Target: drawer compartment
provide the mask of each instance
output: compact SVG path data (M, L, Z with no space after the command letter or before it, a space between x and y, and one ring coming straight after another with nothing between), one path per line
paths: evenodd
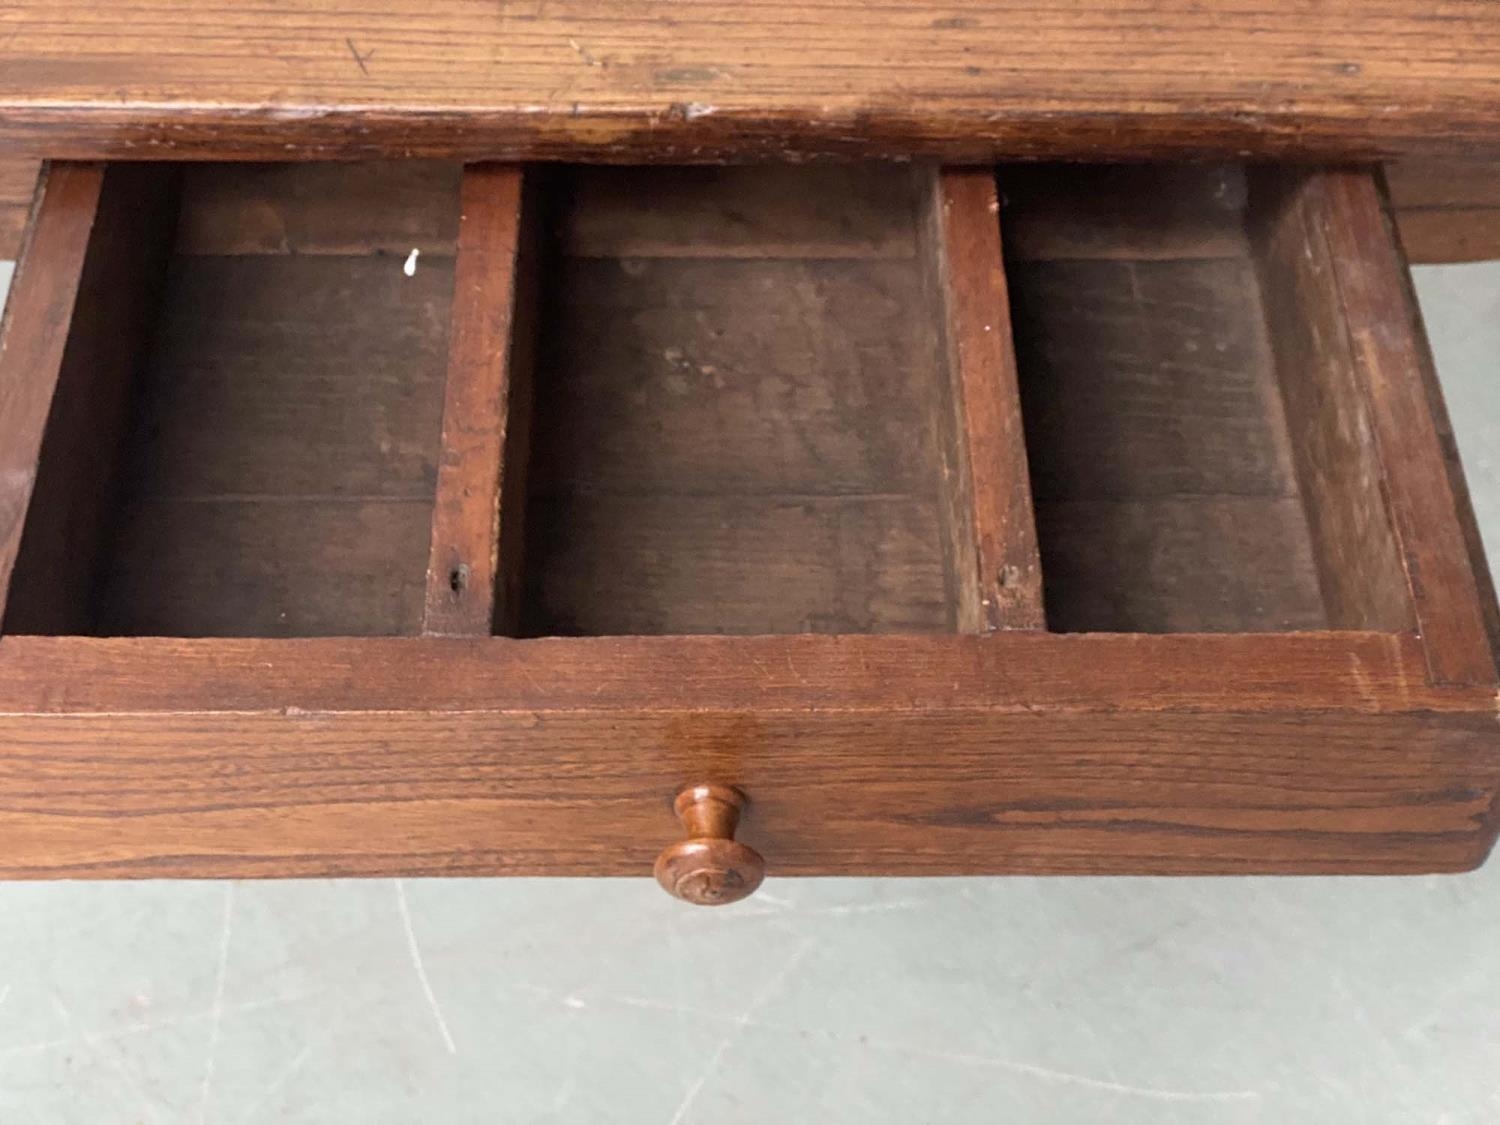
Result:
M1379 179L1369 171L1222 167L527 168L500 166L51 167L0 337L0 872L21 875L645 874L665 845L691 856L708 824L722 855L758 851L769 874L1412 872L1472 868L1494 842L1500 773L1494 597ZM672 813L683 787L710 794L701 816Z
M197 636L381 635L419 631L441 418L458 207L458 169L422 165L361 174L321 167L110 168L104 175L40 465L36 502L20 545L5 624L8 632ZM401 268L412 243L418 243L420 267L408 278Z
M841 633L954 631L956 625L943 502L946 374L926 316L916 180L906 168L577 169L548 181L555 239L543 267L522 628L527 634Z

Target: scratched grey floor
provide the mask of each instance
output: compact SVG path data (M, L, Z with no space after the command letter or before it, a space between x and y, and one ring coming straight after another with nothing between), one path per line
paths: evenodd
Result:
M756 900L717 913L678 908L646 881L580 881L13 885L0 887L0 1122L440 1122L855 1122L1272 1122L1500 1122L1500 857L1485 871L1469 877L1396 880L1013 880L772 882ZM1500 556L1500 265L1419 270L1418 281L1492 555Z

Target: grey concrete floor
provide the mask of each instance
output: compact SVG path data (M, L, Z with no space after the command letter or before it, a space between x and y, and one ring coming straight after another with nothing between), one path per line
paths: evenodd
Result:
M1483 871L1464 877L1389 879L1016 879L771 881L755 899L717 912L680 908L648 881L376 881L0 885L0 1123L353 1122L903 1123L1042 1122L1494 1123L1500 1120L1500 856ZM1417 281L1491 554L1500 558L1500 264L1419 269Z

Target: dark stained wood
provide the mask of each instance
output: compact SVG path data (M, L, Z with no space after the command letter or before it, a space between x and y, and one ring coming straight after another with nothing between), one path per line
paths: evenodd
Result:
M935 502L897 494L663 495L576 494L564 497L533 496L527 550L530 579L526 603L530 634L599 635L945 632L954 629L954 608L948 592L941 542L944 532Z
M390 635L418 633L422 621L423 569L430 524L430 501L269 495L255 498L134 496L125 503L101 586L99 613L90 630L102 635L214 637L254 636L277 637Z
M933 156L964 163L1015 157L1086 158L1242 154L1380 158L1396 154L1500 152L1500 19L1490 3L1359 0L1320 6L1289 0L1207 5L1197 0L1161 0L1148 6L1074 0L1042 0L1022 7L981 0L876 7L821 0L791 5L709 3L661 8L624 0L476 3L459 0L396 0L378 5L302 0L256 9L210 0L164 6L128 0L102 8L91 0L15 0L0 41L0 143L58 158L182 155L243 159L434 155L467 159L551 159L686 162L820 155Z
M1343 628L1406 629L1415 622L1382 480L1381 456L1346 321L1348 315L1325 230L1326 223L1311 198L1317 189L1293 173L1268 171L1257 174L1255 233L1267 321L1278 368L1292 446L1312 536L1312 548L1330 624Z
M1471 154L1468 158L1438 159L1392 163L1384 169L1392 202L1398 211L1426 208L1500 207L1500 161L1478 159Z
M1011 262L1070 259L1177 260L1201 258L1244 257L1248 252L1244 227L1246 184L1241 166L1224 164L1015 165L997 168L1006 238L1005 253Z
M926 435L926 395L938 382L934 362L918 345L923 337L920 276L915 262L560 258L548 265L545 290L550 295L544 331L535 471L544 494L551 478L564 475L589 491L632 492L657 491L828 494L912 491L937 478Z
M1411 263L1447 263L1500 259L1500 163L1490 159L1402 161L1386 169L1397 224L1405 252Z
M360 254L177 254L119 475L126 485L99 586L97 631L116 634L157 633L188 636L412 633L419 630L437 458L452 281L452 259L423 257L408 278L401 259L369 245ZM311 227L297 216L308 191L289 172L275 180L275 205L297 230ZM253 168L245 173L265 193L274 185ZM313 187L327 186L326 176L313 172ZM196 209L190 182L184 209Z
M1388 508L1419 627L1436 682L1493 683L1496 672L1471 554L1464 538L1450 468L1433 415L1431 364L1398 244L1374 177L1360 170L1314 174L1293 182L1283 208L1306 234L1286 252L1301 255L1304 269L1320 270L1333 294L1331 312L1308 311L1333 318L1320 326L1333 341L1316 377L1325 394L1341 380L1350 380L1363 401L1369 435L1362 441L1378 453L1380 491ZM1370 472L1369 453L1345 473Z
M1483 858L1494 832L1486 821L1500 770L1492 689L1428 688L1420 644L1411 638L1360 634L1265 637L1071 637L1009 632L981 637L638 638L581 641L437 640L176 642L0 639L0 868L11 877L645 873L665 839L668 795L707 776L743 789L754 803L741 835L777 875L1122 872L1190 873L1431 871L1470 868Z
M561 210L559 237L564 252L576 257L841 258L911 258L915 253L910 182L885 167L865 165L772 165L758 166L647 168L578 168L571 177L571 205Z
M537 222L534 209L524 214L525 176L518 166L486 165L466 169L446 382L444 416L424 604L423 633L441 635L513 634L519 624L526 470L528 458L537 252L527 228Z
M451 259L422 259L413 278L404 277L399 257L177 257L155 339L132 472L141 493L181 497L291 495L430 500L436 475L452 273Z
M94 165L58 166L46 182L28 247L19 265L0 325L0 607L6 606L23 538L24 527L37 479L38 462L53 398L63 370L70 329L94 228L104 177L104 167Z
M1210 496L1050 500L1038 507L1039 532L1045 549L1049 623L1058 631L1253 632L1320 629L1327 623L1300 501L1296 497Z
M1049 623L1065 630L1262 630L1318 628L1324 624L1287 438L1252 265L1246 258L1141 262L1109 258L1011 264L1010 287Z
M40 173L40 166L37 160L0 157L0 260L15 259L20 251L23 237L30 215Z
M453 256L457 241L461 168L456 162L389 161L363 164L190 165L185 169L186 203L179 226L177 248L181 254L267 254L364 255L377 252L405 257L414 247L424 255Z
M1258 307L1255 270L1248 259L1206 262L1068 262L1013 266L1010 271L1027 421L1040 452L1031 465L1038 498L1094 499L1207 495L1282 497L1295 494L1297 486L1287 448L1271 357Z
M743 793L730 786L707 783L686 786L677 796L672 807L687 832L687 839L667 847L657 858L653 870L658 883L673 896L696 905L717 906L742 900L757 890L765 874L763 858L752 849L733 839L742 811L749 804Z
M1412 264L1432 264L1478 262L1500 259L1500 206L1489 208L1431 208L1403 209L1397 213L1396 218L1402 240Z
M1413 311L1411 324L1418 353L1429 358L1418 366L1433 427L1438 441L1454 502L1456 518L1474 579L1479 609L1484 622L1491 652L1500 664L1500 600L1470 497L1470 493L1445 399L1437 374L1419 305L1408 273L1402 279L1409 308ZM1387 181L1378 184L1384 191L1388 213L1393 200L1394 184ZM1500 204L1500 185L1494 185L1495 198ZM1500 806L1494 813L1500 818Z
M993 174L987 169L949 170L927 175L923 239L943 364L950 378L946 396L940 396L939 443L944 460L949 562L958 595L958 624L962 631L979 632L1003 628L1044 629L1042 586L1000 236L999 207Z
M52 396L35 485L11 585L11 600L4 624L8 632L85 633L93 628L94 590L120 484L119 457L128 427L138 371L143 367L164 284L177 202L176 170L164 164L108 167L103 179L63 355ZM57 175L65 178L71 170L57 168Z
M1070 634L1017 631L985 635L533 638L363 638L235 639L11 637L0 639L0 714L144 713L278 712L287 707L321 714L379 707L414 712L513 711L534 717L539 712L826 710L870 713L979 709L1008 714L1035 712L1231 712L1248 715L1327 710L1390 716L1410 710L1447 714L1494 710L1481 688L1435 687L1427 681L1422 639L1415 635L1351 631L1224 635Z
M703 215L738 211L750 193L757 225L778 228L754 178L668 174L668 198L683 211L685 228L674 243L665 214L655 220L654 244L668 256L615 258L560 255L548 267L539 365L527 556L526 633L946 631L955 628L954 592L944 561L939 510L945 488L931 421L945 376L922 319L920 266L915 257L802 258L680 255L671 248L698 237ZM877 227L904 226L915 247L915 196L906 168L871 169L891 182L863 196L893 210ZM602 199L613 214L625 190L604 188L597 170L584 175L587 191L560 189L562 231L594 228L594 219L576 214ZM808 194L842 191L841 180L813 177L803 193L781 201L790 230L806 230L805 216L832 214L837 193L810 203ZM649 197L650 177L632 170L623 179ZM809 247L800 237L768 248L773 255Z

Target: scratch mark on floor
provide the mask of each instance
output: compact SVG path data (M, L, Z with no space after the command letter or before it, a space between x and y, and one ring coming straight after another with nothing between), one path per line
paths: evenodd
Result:
M746 1028L751 1025L754 1013L775 994L776 990L784 984L814 945L814 939L808 939L795 949L782 967L755 995L740 1014L732 1018L733 1026L709 1056L700 1074L688 1087L681 1102L670 1119L669 1125L681 1125L703 1088L716 1072L725 1054Z
M94 1033L89 1037L96 1042L106 1042L173 1028L213 1017L212 1009L203 1009L178 1016L130 1024L118 1030ZM0 1058L40 1051L70 1048L85 1040L80 1036L75 1035L28 1042L0 1049ZM308 998L308 993L290 996L270 997L233 1005L225 1005L222 1010L223 1015L295 1003Z
M1146 1086L1090 1076L1000 1056L948 1051L859 1036L860 1047L972 1066L1002 1069L1038 1079L1156 1101L1180 1103L1221 1103L1259 1100L1263 1096L1260 1090L1183 1090ZM851 1036L825 1028L809 1028L756 1021L753 1016L811 946L810 940L784 969L739 1016L655 1000L651 998L610 994L592 997L598 1003L731 1023L731 1029L710 1057L701 1075L691 1086L669 1125L681 1125L689 1108L719 1064L724 1054L747 1026L802 1039L815 1036L834 1042L851 1042ZM552 999L566 1002L564 998L554 995ZM546 990L529 989L540 994Z
M996 1056L956 1053L871 1041L869 1046L974 1066L994 1067L1062 1084L1073 1085L1159 1101L1185 1103L1210 1103L1257 1100L1262 1096L1258 1090L1190 1091L1128 1084L1055 1069L1037 1064Z
M312 1050L313 1039L309 1036L293 1059L282 1068L258 1097L251 1102L239 1119L242 1123L256 1120L259 1110L271 1100L275 1095L304 1065Z
M404 879L394 879L398 909L404 930L414 971L444 1043L450 1054L457 1054L456 1045L428 977L419 945L412 922L404 886Z
M151 1099L136 1080L134 1075L117 1056L104 1050L97 1036L78 1028L71 1011L58 995L53 995L53 1006L73 1034L74 1041L82 1041L100 1059L107 1063L120 1074L126 1084L141 1102L142 1115L145 1120L154 1123L158 1121Z
M216 976L211 1011L206 1058L200 1092L198 1119L200 1123L206 1121L216 1061L218 1041L223 1015L223 1000L227 974L228 959L232 937L235 896L235 882L226 883Z

